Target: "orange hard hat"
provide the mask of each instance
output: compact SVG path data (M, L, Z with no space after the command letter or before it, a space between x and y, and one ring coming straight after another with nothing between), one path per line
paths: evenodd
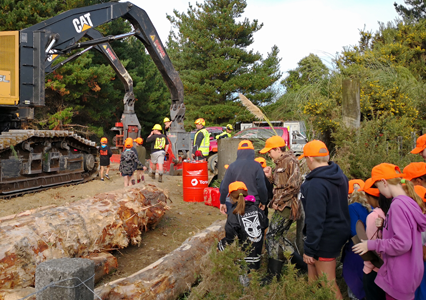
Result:
M424 176L425 174L426 176L426 163L424 162L413 162L415 163L411 163L404 168L403 171L404 174L406 179L411 181L412 179Z
M238 150L248 150L246 149L254 150L254 148L252 142L249 140L242 140L239 144L238 146Z
M268 152L272 149L279 148L286 146L285 142L283 138L279 136L275 136L268 138L265 143L265 147L259 151L262 154L264 154Z
M126 139L124 144L125 148L132 148L133 146L133 140L132 138L128 138Z
M102 137L101 139L101 143L107 143L107 138L106 137Z
M359 179L354 179L349 181L349 185L348 194L352 194L354 191L354 186L355 184L359 185L359 189L358 190L364 187L364 183L365 184L363 180Z
M359 189L358 191L363 191L367 194L377 197L379 197L380 193L378 189L379 188L373 188L374 183L372 179L373 178L370 178L366 180L364 186Z
M383 163L374 167L371 172L371 176L373 183L382 179L389 180L389 179L398 178L403 178L405 177L403 173L401 173L400 169L398 166L391 164L387 163Z
M329 152L326 146L322 141L318 140L313 140L309 142L303 147L303 154L297 158L300 160L305 157L323 157L329 155Z
M421 152L425 149L426 149L426 134L424 134L417 139L416 143L416 147L411 151L409 151L413 154L417 154Z
M262 168L265 168L267 166L266 161L266 159L262 157L258 157L254 159L256 160L255 161L259 162L261 164Z
M138 143L140 145L144 144L143 143L143 138L139 137L136 139L136 143Z

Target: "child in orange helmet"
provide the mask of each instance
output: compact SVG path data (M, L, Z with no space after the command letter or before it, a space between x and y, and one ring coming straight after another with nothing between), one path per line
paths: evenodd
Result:
M228 194L233 204L233 212L228 212L227 220L225 227L226 236L218 244L218 250L223 251L226 246L234 242L235 237L237 237L244 251L250 247L250 251L245 259L249 269L259 269L262 249L263 245L264 232L268 225L268 220L263 210L262 210L255 204L256 200L254 196L248 194L248 190L245 184L240 181L235 181L230 184L228 188L229 194ZM240 282L245 286L247 286L249 281L247 276L240 276Z
M148 168L145 166L146 160L146 150L144 146L143 145L143 139L140 137L135 140L136 142L136 150L138 155L138 159L139 161L137 167L137 173L136 177L137 181L138 184L141 180L144 181L144 177L143 172Z
M136 169L136 165L138 160L138 158L134 151L132 151L133 144L133 140L131 138L127 138L125 142L125 149L121 154L119 170L121 174L121 175L124 179L124 186L126 187L131 185L131 178L133 174Z
M380 269L375 280L376 284L386 292L386 299L391 299L410 300L414 298L416 289L420 284L424 273L423 256L421 233L426 230L426 209L422 199L417 195L411 182L405 179L398 166L386 163L383 163L374 167L371 174L372 180L383 196L388 197L393 197L392 203L383 223L383 232L382 239L364 241L358 244L353 247L354 252L362 255L369 250L374 250L382 255L384 263Z
M100 155L100 173L101 181L104 181L103 175L104 173L105 168L106 168L106 172L105 176L108 180L110 179L109 175L110 165L110 159L112 155L112 152L110 148L107 144L107 139L108 138L105 137L101 138L101 145L99 149Z

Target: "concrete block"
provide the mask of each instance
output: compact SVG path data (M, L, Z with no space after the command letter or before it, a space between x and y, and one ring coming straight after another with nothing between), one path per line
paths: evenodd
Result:
M95 267L94 262L88 259L74 258L63 258L46 261L40 264L36 267L35 284L36 290L39 291L53 282L62 281L56 285L48 288L37 294L37 300L94 300L94 294L84 284L80 284L82 280L93 292L94 288L94 277Z
M221 180L223 179L226 170L224 167L224 165L233 163L236 160L237 156L238 144L240 143L242 139L235 138L225 138L227 139L222 139L218 140L218 179Z

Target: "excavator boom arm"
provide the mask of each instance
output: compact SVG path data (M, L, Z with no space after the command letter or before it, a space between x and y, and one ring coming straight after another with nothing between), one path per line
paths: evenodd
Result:
M20 102L20 108L40 106L44 106L44 79L45 69L49 69L55 54L64 54L79 46L79 40L86 35L92 39L103 37L94 33L93 28L119 18L123 18L129 21L136 30L134 35L142 42L159 70L171 94L171 105L170 112L172 121L171 132L184 133L183 120L185 113L185 107L183 101L183 85L177 72L174 68L157 32L145 11L129 2L111 2L74 9L66 12L20 31L20 50L21 54L20 67L20 99L25 100ZM102 51L97 44L97 50Z

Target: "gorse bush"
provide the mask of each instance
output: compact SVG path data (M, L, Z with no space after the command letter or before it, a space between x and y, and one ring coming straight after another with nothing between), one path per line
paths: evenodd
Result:
M350 178L368 179L371 175L371 170L374 166L384 162L395 164L402 169L411 162L421 161L421 157L410 153L414 146L416 136L410 136L414 129L411 124L411 118L403 117L398 117L387 114L361 123L360 129L351 129L341 126L332 134L336 146L332 158L342 169L345 174ZM402 137L400 143L397 137Z
M272 300L310 299L334 299L334 292L327 287L322 287L321 284L326 282L325 277L311 284L308 283L306 275L299 275L293 264L287 264L283 271L282 278L278 283L275 279L270 285L262 287L260 285L261 278L266 274L266 265L263 265L260 270L249 272L250 282L249 287L243 287L239 281L239 275L245 274L247 270L247 265L244 260L245 254L240 248L236 242L221 252L217 252L215 247L204 258L202 262L201 282L197 287L193 288L190 294L185 299L193 300L204 299L224 299L231 300L236 299L259 300L268 299Z

